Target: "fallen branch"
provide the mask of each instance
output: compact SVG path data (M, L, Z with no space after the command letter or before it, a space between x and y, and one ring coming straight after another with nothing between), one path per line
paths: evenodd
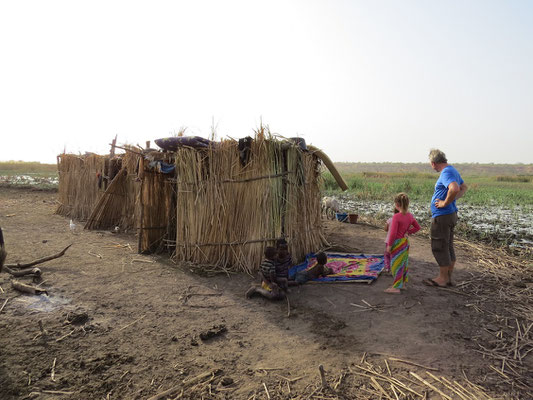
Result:
M46 262L60 257L64 255L67 250L73 245L71 244L58 253L54 255L45 257L38 259L26 264L19 264L21 263L13 264L6 264L5 267L12 268L20 268L18 269L24 268L33 267L32 266Z
M9 299L8 297L0 308L0 313L2 312Z
M48 294L46 290L40 288L25 284L16 280L12 280L11 283L13 288L21 292L32 294Z
M5 266L5 270L10 274L15 277L20 277L28 275L31 275L35 277L40 277L41 275L41 271L40 269L36 267L32 268L28 268L16 270L12 269L7 266Z
M411 365L423 368L427 370L434 371L439 371L439 369L425 366L411 361L405 360L398 358L393 357L389 357L389 360L394 361L396 361Z

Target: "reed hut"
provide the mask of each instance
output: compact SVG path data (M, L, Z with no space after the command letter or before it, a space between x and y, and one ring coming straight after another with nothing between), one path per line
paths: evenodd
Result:
M329 168L332 162L320 151L311 147L307 148L297 141L275 138L262 127L254 137L241 140L227 139L199 147L183 145L169 151L146 151L130 148L120 157L119 170L103 189L96 178L100 170L104 177L111 170L109 157L98 156L82 161L66 155L61 155L60 170L60 199L65 199L58 210L63 215L87 220L86 229L106 229L118 226L121 231L133 229L138 233L138 252L151 252L171 248L175 262L186 261L214 266L227 270L252 272L258 269L266 246L274 246L277 239L286 239L294 260L302 260L307 253L324 248L327 243L324 236L320 209L321 191L321 168L323 160ZM83 183L76 181L77 176L87 177Z
M244 160L235 140L225 140L204 150L182 147L176 153L177 199L176 260L212 264L248 272L255 271L261 262L265 246L274 246L277 239L286 238L294 259L302 259L307 253L322 248L326 243L323 233L320 209L320 160L312 152L306 151L291 141L281 141L258 134L251 143L248 157Z

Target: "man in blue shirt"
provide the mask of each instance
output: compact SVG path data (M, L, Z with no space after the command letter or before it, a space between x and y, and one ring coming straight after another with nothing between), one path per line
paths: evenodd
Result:
M455 225L457 224L457 211L456 200L460 198L465 194L467 187L457 170L452 166L448 164L446 156L442 151L435 149L430 151L429 158L432 168L440 174L435 186L435 190L431 202L432 221L431 222L431 244L433 254L439 266L439 275L435 278L424 281L426 285L443 287L452 285L451 278L455 264L456 258L453 243Z

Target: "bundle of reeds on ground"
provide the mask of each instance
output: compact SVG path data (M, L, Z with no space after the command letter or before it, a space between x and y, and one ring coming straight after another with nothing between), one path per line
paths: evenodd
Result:
M260 133L252 143L249 158L244 164L240 160L236 140L224 140L205 150L181 148L176 155L177 191L177 211L176 260L218 265L225 268L230 265L233 270L251 272L257 270L262 258L265 246L274 246L276 239L284 237L288 242L294 259L299 260L307 253L318 250L325 245L320 215L319 161L312 153L303 151L291 142L275 140Z

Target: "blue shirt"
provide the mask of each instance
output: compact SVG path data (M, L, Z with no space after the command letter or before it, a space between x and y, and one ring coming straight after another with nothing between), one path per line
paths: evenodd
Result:
M455 200L447 206L443 208L437 208L435 205L435 199L445 200L447 196L448 192L448 187L452 182L456 182L460 187L464 182L459 173L453 166L449 165L442 170L438 179L436 183L434 193L431 202L431 212L433 218L438 216L451 214L457 211L456 202Z

